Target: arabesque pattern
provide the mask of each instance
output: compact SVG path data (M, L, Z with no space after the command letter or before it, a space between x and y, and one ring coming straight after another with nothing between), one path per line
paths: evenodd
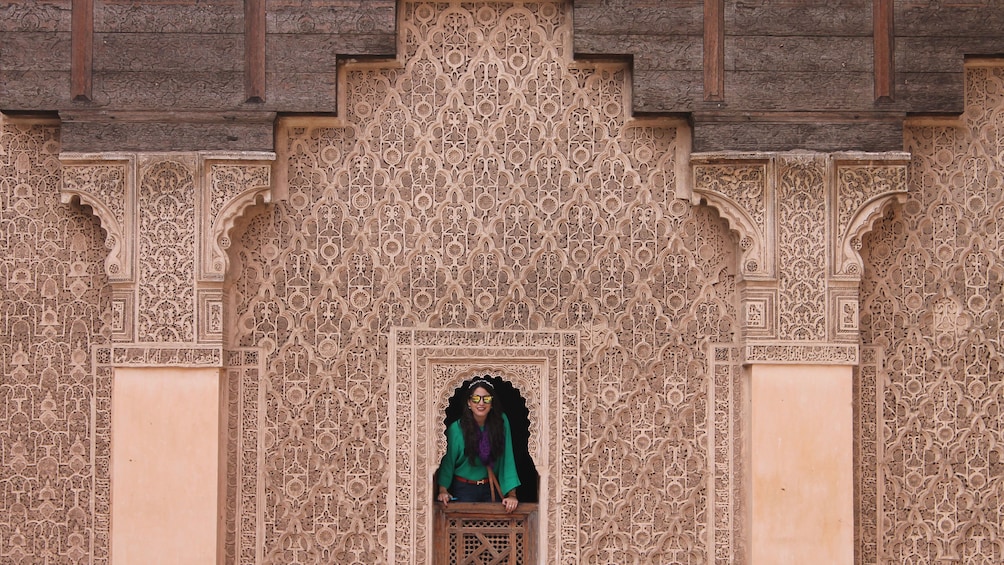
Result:
M913 126L907 134L907 148L913 153L910 200L880 224L865 244L865 275L861 291L863 342L884 352L865 368L860 400L863 431L874 430L877 457L864 459L875 466L878 482L862 481L862 520L878 530L874 539L866 534L859 562L922 565L948 562L986 565L1004 562L1004 451L1004 429L1001 400L1004 390L1004 287L1004 81L1003 67L975 64L967 69L966 110L958 123ZM863 477L873 477L871 467L862 468ZM876 395L865 394L873 385Z
M397 421L404 430L390 430L388 335L392 328L448 328L470 330L574 330L582 337L582 366L568 384L579 394L560 398L582 434L570 453L582 453L558 472L559 458L548 460L549 488L563 510L578 508L578 515L560 518L561 530L547 530L561 562L708 562L708 527L731 522L709 517L708 343L732 343L736 327L734 242L717 214L675 199L679 166L688 146L677 121L629 119L629 73L622 64L574 62L570 56L571 8L566 2L502 2L401 2L401 64L354 63L343 71L344 111L336 124L306 120L286 121L278 150L290 193L268 213L244 223L231 251L232 348L262 348L260 450L254 452L256 477L240 476L242 493L261 492L252 515L255 548L241 533L237 555L261 555L261 563L322 562L374 564L427 547L425 539L400 535L398 524L414 524L433 504L420 499L392 524L388 512L406 457L390 475L390 433L416 434L419 442L443 431L417 427L435 414ZM425 469L440 456L416 454ZM725 553L717 562L741 562L741 555ZM452 355L479 357L461 347Z
M91 348L110 339L103 322L110 299L104 267L104 237L94 218L75 207L60 205L59 127L51 123L12 122L0 116L0 292L3 308L0 318L0 501L0 563L92 564L106 562L108 549L107 490L96 479L107 474L107 459L97 455L93 438L96 378L93 370Z

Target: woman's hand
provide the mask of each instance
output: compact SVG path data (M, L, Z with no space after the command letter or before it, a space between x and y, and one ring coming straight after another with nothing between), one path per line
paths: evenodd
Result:
M453 496L447 491L443 490L438 494L437 498L444 506L448 506L449 503Z
M510 495L505 497L502 501L507 513L511 513L518 505L518 500L515 495Z

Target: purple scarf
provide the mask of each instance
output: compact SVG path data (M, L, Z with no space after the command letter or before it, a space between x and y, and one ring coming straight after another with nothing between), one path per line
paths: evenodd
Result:
M480 429L479 434L478 455L482 462L484 462L487 467L492 467L491 454L491 448L489 436L484 429Z

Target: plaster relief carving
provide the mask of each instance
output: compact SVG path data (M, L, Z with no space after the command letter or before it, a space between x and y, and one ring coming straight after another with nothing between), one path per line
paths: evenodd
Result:
M550 424L539 427L542 481L541 547L547 563L670 562L696 564L710 561L710 527L724 547L736 547L729 502L711 505L710 469L707 343L731 343L737 332L735 243L717 214L678 198L690 140L683 121L629 117L630 72L622 63L572 60L570 3L510 1L401 2L399 60L356 62L343 66L339 118L287 118L279 124L277 177L289 193L266 213L238 223L230 251L232 304L228 349L261 348L260 403L239 420L256 431L255 482L240 482L231 555L253 556L257 563L322 562L359 563L428 562L431 527L431 474L438 462L437 398L453 368L506 366L522 379ZM713 558L719 563L742 563L742 554L727 549ZM726 424L718 441L730 445L738 431ZM727 463L715 489L731 489ZM721 364L738 365L738 353Z
M105 565L108 553L108 447L95 432L109 421L108 406L100 400L104 382L92 355L93 348L110 340L107 324L109 306L108 277L105 271L108 239L97 219L78 206L61 201L60 142L58 124L48 120L12 119L0 113L0 265L3 308L0 318L0 455L0 555L1 563L54 562ZM105 169L98 176L102 189L113 193L120 184L117 170ZM121 223L122 217L111 207L102 222Z
M872 154L854 153L828 154L796 152L788 153L721 153L693 155L694 183L692 199L705 202L719 210L740 237L743 306L746 362L792 362L855 363L857 358L857 282L860 276L861 239L893 201L905 198L907 153Z
M933 563L939 561L979 564L1004 563L1004 515L999 511L1004 484L999 447L1004 439L1001 399L1004 392L1001 369L1004 365L1001 298L1004 287L1004 244L1001 161L1004 134L1004 66L978 63L967 66L965 113L958 119L919 123L907 129L906 146L913 156L910 166L911 189L904 202L878 221L862 246L861 334L864 348L877 352L863 360L859 393L862 466L859 475L862 548L860 563Z
M150 153L62 154L62 202L76 198L93 209L107 231L106 243L110 251L105 265L113 290L110 326L115 342L183 344L221 342L223 329L223 305L222 282L227 266L226 250L234 223L250 206L271 201L271 153ZM149 359L163 358L153 347Z

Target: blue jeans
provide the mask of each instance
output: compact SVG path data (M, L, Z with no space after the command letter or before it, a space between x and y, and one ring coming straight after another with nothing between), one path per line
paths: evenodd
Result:
M491 502L491 486L487 481L481 485L477 485L455 480L451 483L450 493L460 502Z

